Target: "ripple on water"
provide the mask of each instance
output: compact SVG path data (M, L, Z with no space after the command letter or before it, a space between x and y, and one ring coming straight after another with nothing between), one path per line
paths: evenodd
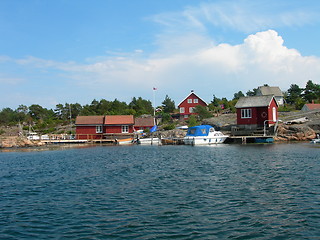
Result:
M101 147L35 152L0 153L0 193L1 197L0 206L0 239L41 239L45 238L66 239L190 239L311 239L320 236L320 219L319 149L300 144L247 145L227 145L208 147L170 146Z

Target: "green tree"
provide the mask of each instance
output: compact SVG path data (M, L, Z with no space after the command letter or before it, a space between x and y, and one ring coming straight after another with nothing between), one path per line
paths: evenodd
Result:
M50 115L49 110L48 110L37 104L32 104L34 105L29 106L29 113L32 119L35 120L41 120L39 119L43 120L48 117L50 117Z
M300 98L301 98L303 90L304 89L302 89L296 84L291 84L290 88L287 90L286 97L285 99L288 104L293 104Z
M6 125L13 124L15 121L15 114L14 110L13 110L10 108L4 108L0 113L0 123L4 125Z
M175 103L167 94L163 102L162 103L163 112L167 113L171 113L174 112L175 108Z
M152 114L154 110L153 111L153 107L151 101L143 99L140 96L139 98L133 97L132 101L129 103L129 107L134 110L135 110L136 114L137 115L148 114Z
M248 96L256 96L257 94L258 89L257 88L253 88L253 90L248 90L246 94Z
M238 91L240 92L235 93L233 99L234 100L236 100L240 98L240 97L244 97L245 95L241 92L243 91Z
M318 100L320 97L320 85L318 84L313 83L311 80L309 80L306 85L303 96L304 100L310 103L314 100Z
M190 115L187 121L188 125L188 127L192 127L198 125L199 125L199 124L195 116L196 115Z
M198 114L198 115L201 120L207 118L212 117L212 115L208 110L206 107L199 105L197 105L194 109L193 111Z

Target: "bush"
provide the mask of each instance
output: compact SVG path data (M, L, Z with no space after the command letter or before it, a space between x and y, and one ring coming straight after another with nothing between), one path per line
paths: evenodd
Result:
M164 126L163 129L166 130L171 130L175 129L175 124L168 124Z

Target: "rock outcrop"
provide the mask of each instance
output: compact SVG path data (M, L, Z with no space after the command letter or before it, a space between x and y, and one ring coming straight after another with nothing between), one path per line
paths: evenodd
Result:
M14 148L25 147L42 146L46 144L40 141L32 141L22 137L18 137L8 136L10 137L1 138L0 141L0 148Z
M309 141L312 139L316 138L316 133L314 130L307 126L303 125L286 125L282 124L284 125L279 125L277 135L275 138L275 141Z

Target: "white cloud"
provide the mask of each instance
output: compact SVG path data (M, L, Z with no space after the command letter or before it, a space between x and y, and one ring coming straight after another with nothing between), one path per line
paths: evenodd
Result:
M312 23L318 20L319 14L317 13L317 9L311 7L307 8L306 5L293 4L290 2L285 3L277 1L263 0L259 1L242 0L238 1L221 1L200 3L200 6L190 7L185 8L185 10L180 12L174 12L162 13L154 16L153 20L158 23L163 25L167 30L177 29L177 25L183 31L189 30L206 32L210 28L215 27L225 29L227 28L247 33L258 31L262 29L266 29L284 26L299 26Z
M39 68L53 68L64 72L64 76L73 82L73 86L95 94L106 95L119 98L123 96L142 96L154 86L163 90L165 94L170 94L178 101L191 89L204 93L208 96L216 95L220 97L232 97L234 93L240 90L245 91L266 83L270 85L280 86L283 90L287 90L292 82L304 87L307 79L320 79L320 59L315 57L303 57L296 49L287 49L282 38L274 29L249 35L241 44L233 45L228 44L210 45L200 47L187 52L182 51L164 56L154 55L148 56L126 55L103 58L97 58L96 62L92 62L87 64L63 63L32 58L17 60L21 64L32 64Z

